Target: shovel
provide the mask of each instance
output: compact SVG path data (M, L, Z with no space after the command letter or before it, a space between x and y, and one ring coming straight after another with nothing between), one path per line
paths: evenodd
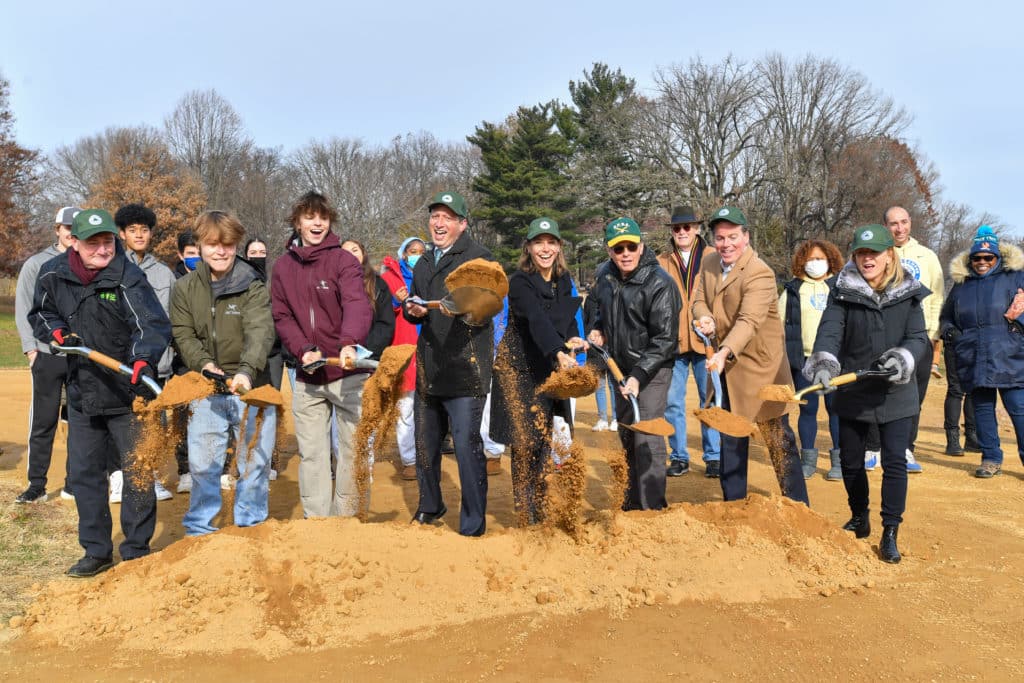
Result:
M628 429L642 433L657 436L671 436L675 431L671 424L662 417L655 418L648 420L642 420L636 396L631 393L626 395L633 409L634 423L626 424L620 419L619 424ZM590 349L595 350L603 359L616 382L620 387L624 387L626 383L623 373L614 360L603 347L590 343Z
M266 385L248 390L239 390L238 395L243 402L256 407L283 406L283 398L280 393L270 385ZM217 393L226 394L232 393L225 376L208 370L202 370L200 374L214 382Z
M353 361L349 360L343 365L339 357L328 357L302 365L301 368L304 372L311 374L320 368L325 366L336 367L343 367L346 369L365 369L374 370L379 366L379 361L368 359L360 359Z
M789 385L766 385L759 390L758 396L761 400L805 404L803 397L807 394L825 389L824 385L818 383L794 392L793 387ZM837 387L853 383L865 377L889 377L896 373L896 369L863 369L858 371L842 374L831 379L831 385Z
M52 343L52 348L68 354L83 356L100 365L128 377L133 376L133 369L115 359L100 352L84 346L63 346ZM153 378L143 375L139 378L155 396L159 396L163 390Z
M704 405L693 413L698 420L709 427L727 435L739 438L749 437L755 433L756 427L753 422L742 416L729 412L722 408L722 393L720 373L708 368L708 375L711 380L711 390L706 396ZM709 363L711 358L718 350L717 339L714 334L705 335L695 328L697 334L705 344L706 359Z
M445 279L445 284L449 291L449 295L439 300L426 301L414 295L406 300L433 310L440 310L447 315L460 317L468 324L474 326L484 326L503 309L503 300L508 292L508 280L499 263L478 258L466 262L456 268Z

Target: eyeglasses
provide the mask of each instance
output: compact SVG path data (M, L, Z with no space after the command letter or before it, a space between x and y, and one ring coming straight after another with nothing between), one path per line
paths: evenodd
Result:
M639 247L639 243L629 242L618 244L612 247L612 251L617 255L621 255L627 248L630 253L637 251Z
M671 231L674 233L685 231L698 230L698 224L673 224L671 227Z
M971 256L971 262L981 262L990 263L994 262L997 258L993 255L987 254L979 254Z

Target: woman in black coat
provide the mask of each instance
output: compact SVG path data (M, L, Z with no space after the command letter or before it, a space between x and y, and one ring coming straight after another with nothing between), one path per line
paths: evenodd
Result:
M881 225L869 225L856 228L851 261L840 271L819 326L813 350L802 371L807 380L825 385L825 392L836 390L829 381L838 374L867 369L887 369L895 373L887 377L865 378L843 388L835 397L834 408L838 415L842 472L852 516L843 528L862 538L870 536L868 481L864 465L865 441L870 424L877 424L881 437L883 477L881 495L881 514L884 531L879 547L882 560L896 564L901 558L897 546L897 532L906 505L907 475L905 452L910 442L913 417L921 410L914 379L915 359L923 357L930 346L920 301L931 292L904 269L894 250L891 233Z
M555 369L576 367L576 360L566 346L588 348L580 337L575 316L580 306L580 297L573 296L571 279L561 250L562 242L556 221L539 217L531 223L517 269L509 278L509 323L499 347L495 364L497 380L492 387L490 436L498 442L510 444L514 499L519 523L536 523L543 518L542 504L544 489L542 476L545 459L550 451L552 422L556 414L571 424L570 402L536 394L536 389Z

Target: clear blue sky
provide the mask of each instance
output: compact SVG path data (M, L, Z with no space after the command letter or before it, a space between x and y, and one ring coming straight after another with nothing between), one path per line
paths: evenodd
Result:
M214 88L237 109L258 144L291 150L314 138L360 137L373 144L410 131L427 130L444 140L462 140L482 120L499 121L520 105L567 97L567 83L597 60L619 68L649 89L654 69L697 56L716 62L729 53L751 59L773 50L798 59L808 53L834 59L858 71L915 117L907 138L939 168L946 197L998 215L1008 225L1024 229L1024 200L1021 185L1024 50L1019 34L1023 12L1015 3L959 2L764 3L745 0L716 4L678 1L584 2L476 2L282 3L182 0L178 2L8 2L4 3L0 33L0 72L10 81L19 142L47 151L113 125L160 124L188 90Z

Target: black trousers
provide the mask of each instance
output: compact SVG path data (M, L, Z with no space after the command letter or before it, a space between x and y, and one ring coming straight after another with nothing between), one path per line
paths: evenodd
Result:
M620 419L618 433L626 455L628 484L622 510L658 510L666 507L666 461L668 454L664 437L639 433L625 428ZM651 379L647 386L641 390L637 399L641 419L646 420L664 416L667 405L667 397L672 375L672 368L661 368ZM636 421L636 416L632 415L631 402L614 386L615 410L616 418L623 418L631 423Z
M87 555L98 558L111 557L113 553L112 532L112 520L108 499L107 465L110 460L109 450L113 447L119 459L125 466L120 519L124 540L119 549L123 561L150 554L149 543L155 531L156 519L156 504L151 473L143 473L143 488L136 487L135 474L131 465L139 424L132 413L110 416L88 416L69 405L69 436L68 440L70 476L79 518L79 541Z
M32 387L32 399L30 413L30 427L27 460L27 475L30 487L39 490L46 490L54 440L60 414L62 390L67 380L67 361L65 357L42 352L38 352L31 367ZM73 491L65 482L65 487L69 492Z
M881 496L881 517L884 526L899 525L906 507L907 487L906 451L908 447L913 420L911 416L877 426L881 449L881 465L883 469ZM851 513L855 515L866 513L869 508L869 484L864 465L864 454L869 428L875 424L841 418L839 425L842 472Z
M771 460L782 494L791 499L809 505L809 499L803 474L795 436L789 424L788 415L758 423L759 428L764 436ZM747 496L748 463L749 455L749 437L737 438L722 433L720 483L725 501L740 500ZM727 383L724 373L722 379L723 406L727 411L730 406Z
M440 484L441 474L441 445L450 425L458 467L461 490L460 534L468 536L482 536L486 528L486 508L488 485L483 445L480 430L485 396L447 397L425 396L416 391L414 402L414 417L416 433L416 467L419 492L418 512L437 514L444 505Z
M944 404L944 430L959 429L962 408L965 432L976 432L973 400L971 394L963 391L957 374L956 355L952 344L944 344L943 351L946 370L947 388Z

